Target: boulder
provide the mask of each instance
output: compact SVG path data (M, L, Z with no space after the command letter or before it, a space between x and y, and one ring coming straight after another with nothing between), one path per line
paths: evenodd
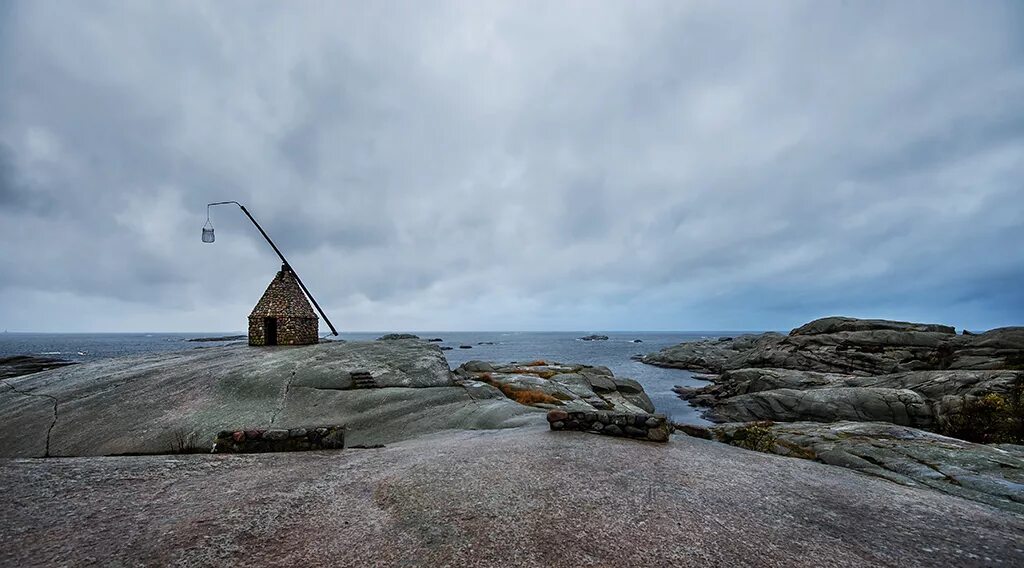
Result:
M458 367L453 373L467 385L469 379L493 385L509 396L532 406L547 409L554 405L571 412L595 412L601 410L638 414L655 412L654 405L639 383L631 379L617 379L608 367L552 363L544 361L535 361L525 364L516 363L502 364L471 361Z
M392 341L413 339L417 340L420 339L417 335L405 333L390 333L377 338L378 341Z
M716 404L708 414L708 418L721 422L768 420L773 421L805 421L828 422L843 420L882 422L925 428L931 427L934 423L931 407L923 396L910 390L870 387L859 388L839 387L828 387L804 391L785 389L757 392L728 398Z
M472 360L461 365L460 368L473 373L492 372L496 370L490 363L477 360Z
M638 382L633 379L625 378L612 378L617 391L625 393L636 394L643 393L644 389Z

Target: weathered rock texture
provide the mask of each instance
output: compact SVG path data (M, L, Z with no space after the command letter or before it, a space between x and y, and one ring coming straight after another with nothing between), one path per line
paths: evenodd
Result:
M571 430L588 432L611 436L627 437L657 442L668 442L672 428L663 414L623 414L604 411L590 412L577 411L571 412L555 409L548 412L547 419L552 430Z
M776 333L682 344L642 358L647 363L719 372L718 376L708 377L713 384L697 389L677 387L676 391L694 404L712 407L707 417L718 422L763 420L832 422L837 420L878 421L948 432L969 430L961 425L978 401L992 396L991 404L1019 405L1024 382L1020 362L1024 360L1024 328L1003 328L979 334L956 335L950 326L833 317L817 320L793 330L787 337Z
M368 445L391 442L445 429L495 428L544 423L543 412L506 399L476 397L471 389L456 384L441 351L430 343L409 340L382 342L327 342L311 346L262 348L234 345L85 363L0 381L0 430L17 434L0 436L0 457L103 455L170 452L182 437L209 451L218 432L247 424L275 428L298 428L313 424L344 424L348 443ZM378 388L353 389L352 371L368 371Z
M257 453L344 449L344 426L329 426L283 429L255 429L225 430L218 433L213 449L213 453Z
M0 461L0 534L0 566L446 566L499 567L598 566L835 568L1024 566L1024 518L980 503L894 483L805 460L788 459L678 435L668 444L644 444L622 439L567 432L548 432L545 427L481 432L460 432L400 442L382 449L278 454L157 456Z
M455 370L455 374L464 384L480 393L491 392L493 397L504 395L523 403L546 409L558 407L563 410L593 412L600 410L609 410L622 413L653 413L655 408L639 383L632 379L616 378L607 367L554 363L537 361L521 364L499 364L480 361L469 361Z
M392 341L397 340L416 339L420 339L417 335L405 333L389 333L377 338L378 341Z
M809 458L878 475L894 481L928 487L1020 512L1024 501L1019 450L972 443L914 429L927 429L979 442L1024 440L1024 328L1003 328L979 334L956 335L953 328L942 325L826 317L795 329L787 336L775 333L682 344L641 358L648 363L720 373L704 388L675 388L681 397L696 405L710 407L705 417L724 424L707 429L679 426L686 431L762 451Z
M54 358L22 355L9 357L0 357L0 379L5 379L34 373L75 364L75 362Z
M786 423L731 423L714 425L702 433L700 427L684 427L691 434L711 438L743 447L781 455L810 459L880 477L911 487L924 487L994 506L1024 515L1024 446L976 444L910 428L881 423L844 422L828 424L808 422Z
M943 431L962 413L965 405L989 395L1011 398L1020 396L1017 390L1024 386L1024 371L951 370L907 372L872 377L780 369L742 369L724 372L713 378L713 384L695 389L677 387L676 392L697 406L710 406L707 417L713 421L728 422L759 420L828 422L842 420L890 422L896 424Z
M789 335L770 333L685 343L643 356L640 360L655 365L716 373L743 368L775 368L863 375L876 375L925 370L998 369L1024 369L1024 327L1001 328L978 334L956 335L951 327L941 325L832 317L817 320L793 330Z
M299 285L295 275L288 266L283 266L268 287L248 318L248 332L249 344L254 346L271 345L304 345L317 343L319 339L317 316Z

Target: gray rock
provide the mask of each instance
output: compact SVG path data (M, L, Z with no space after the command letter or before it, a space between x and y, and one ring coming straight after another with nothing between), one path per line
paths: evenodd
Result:
M190 342L221 342L245 340L247 339L247 335L232 335L230 336L204 337L186 339L185 341Z
M611 424L604 426L603 431L604 433L615 436L621 435L623 431L619 425L615 424Z
M472 380L465 380L459 382L474 400L501 399L506 398L504 394L497 388L492 385L483 382Z
M644 429L638 428L634 426L625 426L624 429L625 434L632 437L646 437L647 433Z
M627 378L614 378L613 381L617 390L624 393L636 394L643 393L644 391L643 387L635 380Z
M615 382L611 377L604 375L591 373L589 374L584 374L594 392L599 393L606 393L615 392L618 390Z
M463 431L399 442L382 451L240 455L228 459L204 455L0 461L0 501L7 504L0 525L11 538L0 540L0 556L8 566L65 565L145 566L154 564L284 566L467 566L476 568L560 566L753 566L798 568L899 566L922 568L1024 565L1023 516L971 501L804 460L787 459L680 436L658 447L591 435L553 435L533 428L498 431Z
M1024 384L1024 371L1000 370L995 371L973 370L916 371L871 377L778 369L742 369L722 373L713 384L697 389L678 388L674 390L693 404L713 407L711 417L727 421L764 419L783 421L807 420L826 421L837 419L872 421L889 420L889 410L879 405L877 397L871 389L907 390L916 393L929 409L933 419L916 422L897 422L918 427L937 427L947 422L950 416L959 412L969 400L989 394L1009 395L1015 385ZM796 403L791 392L827 390L811 398L817 403L823 402L817 398L841 395L843 400L835 400L825 411L836 414L823 416L821 404ZM897 412L896 416L902 419L904 414Z
M405 333L390 333L377 338L378 341L389 341L404 340L413 339L417 340L420 339L417 335Z
M839 420L882 422L925 428L930 427L935 423L931 408L924 396L909 390L868 387L864 388L837 387L801 391L786 389L759 392L732 397L724 400L714 406L708 417L716 421L755 421L759 420L832 422Z
M647 364L719 373L723 371L747 368L774 368L862 375L892 374L911 371L957 369L1019 369L1024 363L1024 327L1001 328L977 335L957 336L949 326L877 320L858 320L850 318L824 318L797 328L787 336L775 333L683 343L639 358Z
M25 355L19 355L8 357L0 357L0 379L6 379L25 375L75 364L75 362L56 358Z
M579 338L584 341L605 341L609 339L609 337L604 335L590 335Z
M935 324L927 324L875 319L860 319L845 317L828 317L815 320L793 330L790 335L813 335L844 332L888 330L906 332L932 332L955 335L955 329L950 326Z
M590 382L582 375L577 373L560 373L551 377L549 380L557 383L565 387L575 395L579 397L587 399L596 398Z
M374 342L332 342L309 346L265 348L234 345L84 363L5 380L0 385L0 430L21 432L19 436L0 436L0 456L13 457L106 455L130 453L165 453L173 449L177 432L195 433L197 444L209 450L218 431L242 428L299 428L314 424L345 424L350 444L390 443L443 430L467 428L498 428L543 422L543 412L500 397L475 400L466 388L455 384L442 353L431 343L402 340ZM350 370L370 370L381 388L347 390Z
M520 391L540 392L555 398L569 411L590 412L601 410L640 414L654 411L653 404L638 382L628 379L616 379L608 367L538 362L534 364L500 364L472 361L462 365L453 372L463 380L476 379L497 385L504 391L514 393ZM546 402L531 403L538 407L551 406Z
M289 438L289 430L275 429L272 429L264 431L263 438L270 440L285 440Z
M1011 445L991 446L967 442L911 428L882 423L844 422L826 424L802 422L769 425L774 441L772 453L814 460L884 478L902 485L922 486L1018 513L1024 513L1024 447ZM713 426L709 430L716 439L727 442L736 438L736 432L749 425L731 423Z
M477 360L473 360L467 362L460 366L460 369L464 369L471 372L477 373L490 372L494 372L495 368L490 363Z

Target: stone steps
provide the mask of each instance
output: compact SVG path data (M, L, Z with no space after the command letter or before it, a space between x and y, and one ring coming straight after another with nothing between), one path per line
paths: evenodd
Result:
M378 386L370 373L366 371L353 371L351 375L353 385L352 388L356 389L377 388Z

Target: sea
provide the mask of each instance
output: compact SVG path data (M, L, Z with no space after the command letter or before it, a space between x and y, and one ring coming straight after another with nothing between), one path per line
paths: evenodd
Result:
M453 349L443 351L452 369L469 360L481 360L494 362L524 362L540 359L550 362L573 363L607 366L618 377L635 379L642 385L658 411L667 414L676 422L695 424L707 424L700 411L678 397L671 389L678 385L693 387L707 384L687 371L655 367L632 360L633 355L649 353L678 343L752 332L724 331L689 331L685 332L415 332L422 339L440 338L438 345ZM203 333L44 333L0 332L0 358L15 355L41 355L82 362L116 357L202 348L231 342L188 342L193 338L241 335L245 332ZM323 340L365 341L378 338L383 332L361 332L327 336ZM610 339L603 341L585 341L580 338L591 334L606 335Z

